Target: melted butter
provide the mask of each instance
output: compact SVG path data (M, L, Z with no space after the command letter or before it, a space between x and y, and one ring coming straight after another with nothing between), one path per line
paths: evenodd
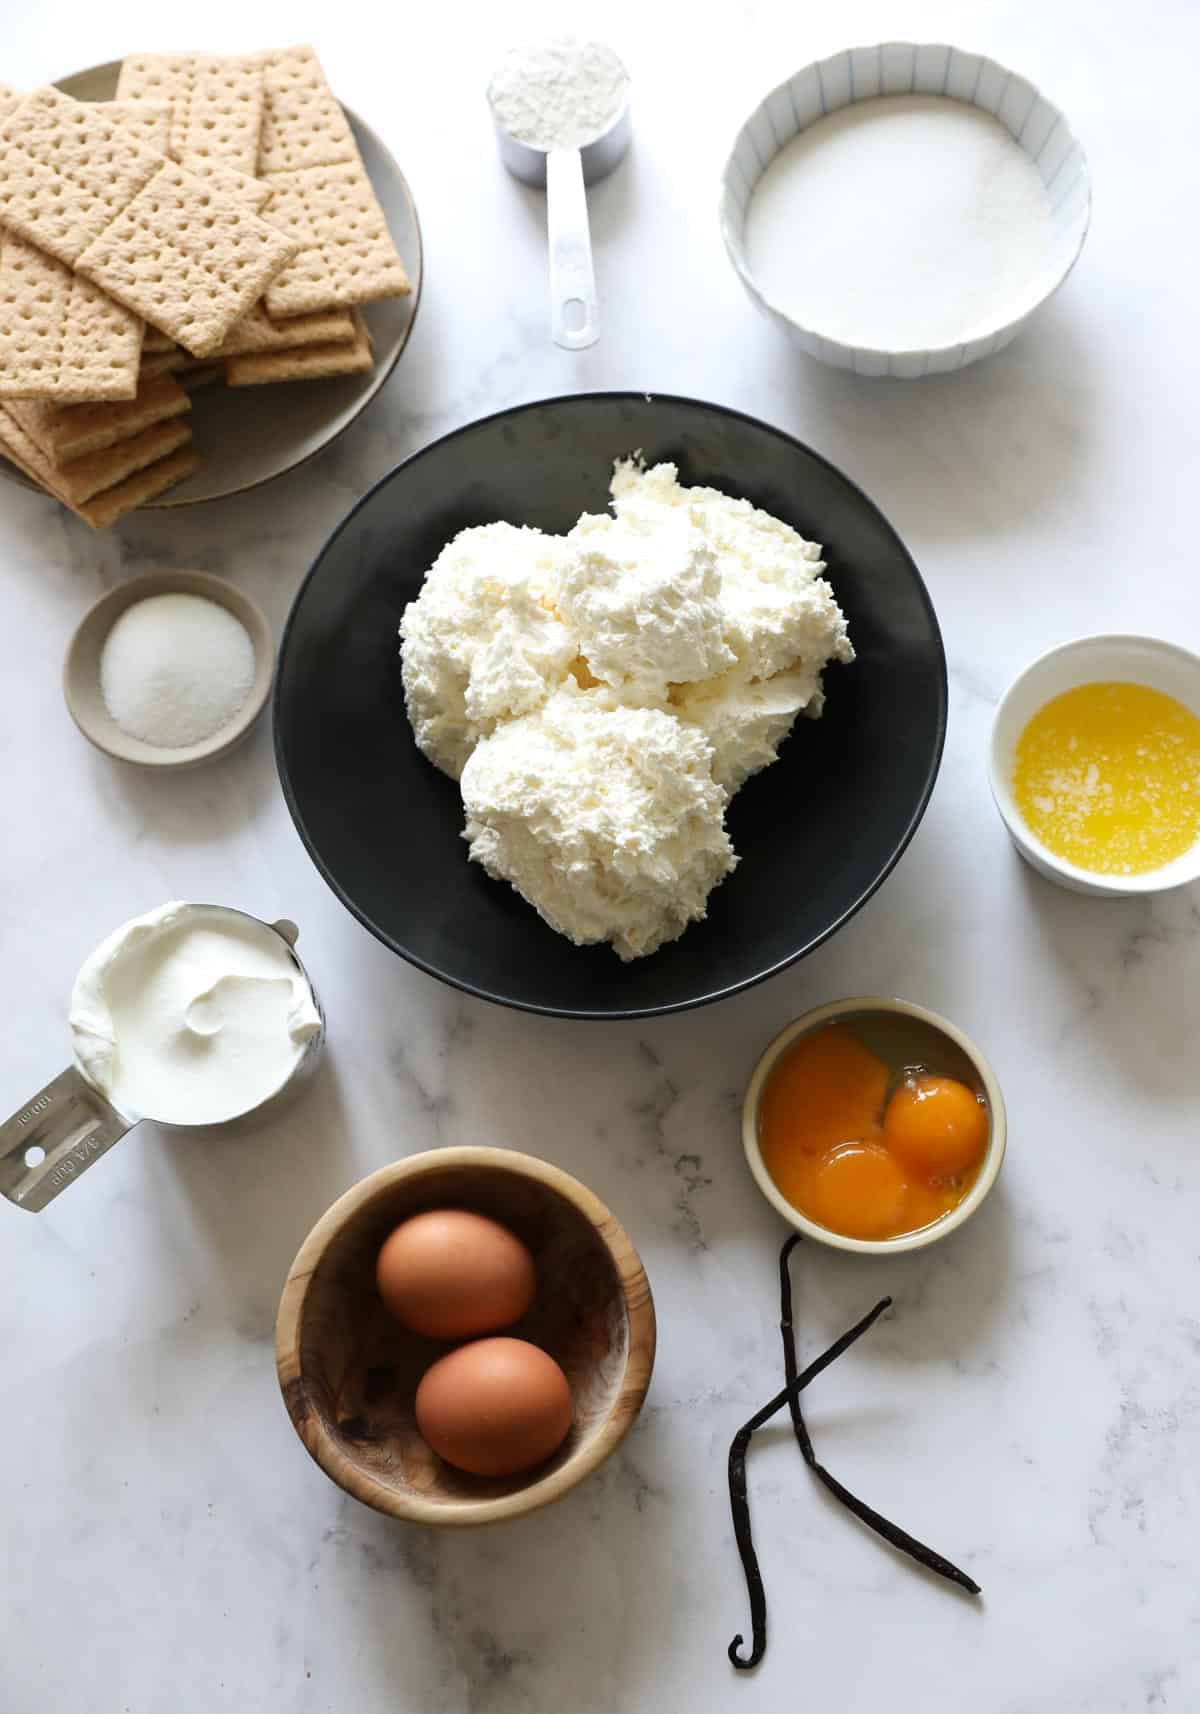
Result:
M1050 701L1028 722L1017 744L1013 778L1015 801L1027 825L1053 854L1085 870L1106 874L1140 874L1162 866L1188 851L1200 835L1200 721L1171 696L1135 683L1100 682L1080 686Z

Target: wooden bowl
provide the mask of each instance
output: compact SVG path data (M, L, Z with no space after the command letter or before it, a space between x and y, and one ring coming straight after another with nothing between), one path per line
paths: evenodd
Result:
M317 1223L297 1254L282 1294L276 1336L278 1374L286 1407L305 1447L328 1476L353 1497L394 1518L428 1525L473 1526L522 1516L560 1498L603 1463L629 1432L647 1392L655 1353L656 1323L650 1287L635 1248L609 1210L583 1184L546 1162L510 1150L459 1146L418 1154L373 1173L342 1196ZM435 1207L462 1207L494 1217L512 1229L532 1250L539 1284L533 1308L509 1331L544 1348L560 1363L572 1388L575 1422L564 1446L541 1467L509 1478L482 1479L454 1470L431 1451L416 1431L413 1396L427 1366L452 1346L409 1333L386 1313L375 1287L375 1260L386 1236L404 1217Z

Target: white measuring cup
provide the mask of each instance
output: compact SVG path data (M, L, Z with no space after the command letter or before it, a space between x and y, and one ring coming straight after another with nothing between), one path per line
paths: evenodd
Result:
M585 187L608 175L617 166L627 150L632 132L626 75L624 102L599 133L574 147L543 147L512 135L498 111L494 80L488 91L501 158L510 172L523 182L546 191L550 271L550 323L553 342L566 349L585 349L599 338L599 319ZM614 65L625 73L616 55L610 55Z
M86 1172L142 1120L120 1112L74 1063L51 1081L0 1126L0 1195L25 1210L38 1213ZM203 907L252 922L278 937L312 997L321 1027L307 1042L300 1057L277 1088L254 1106L217 1124L193 1124L155 1120L163 1129L199 1135L251 1130L272 1117L314 1072L325 1040L325 1019L317 994L294 946L299 932L296 924L284 918L272 924L230 907Z

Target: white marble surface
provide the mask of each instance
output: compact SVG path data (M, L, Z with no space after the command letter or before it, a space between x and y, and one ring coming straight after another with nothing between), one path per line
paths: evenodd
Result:
M255 496L183 515L146 513L97 538L37 497L0 492L0 734L6 793L0 920L3 1102L12 1107L65 1063L67 994L79 959L112 924L169 896L192 895L295 918L332 1022L328 1066L307 1107L255 1141L201 1146L140 1132L40 1218L0 1205L2 1714L396 1714L888 1707L937 1714L1124 1714L1200 1703L1195 1544L1200 1522L1200 1309L1195 1298L1200 914L1193 891L1154 904L1093 902L1051 889L1018 866L989 802L982 756L992 703L1029 655L1078 631L1141 627L1196 645L1195 474L1200 465L1195 224L1199 16L1186 0L843 4L824 17L790 4L569 7L626 55L636 81L635 152L593 200L605 336L592 352L563 354L546 340L540 203L506 179L492 151L480 84L501 42L539 23L537 6L390 8L215 0L179 27L146 0L48 0L4 17L4 77L26 85L131 49L317 40L336 86L383 134L410 173L427 236L427 295L408 354L374 411L316 464ZM932 809L897 873L850 927L801 966L733 1003L650 1027L543 1022L462 999L392 958L341 909L308 863L279 797L266 728L235 758L175 780L110 767L73 730L58 685L65 640L96 592L149 565L203 566L232 576L281 622L305 565L349 504L397 459L472 416L553 392L627 384L733 403L797 433L854 475L906 536L946 629L953 687L950 738ZM526 1523L461 1537L405 1530L343 1499L299 1449L277 1396L270 1339L278 1289L299 1239L334 1196L368 1169L431 1144L478 1140L520 1146L564 1164L609 1200L639 1244L658 1298L661 1353L646 1414L621 1456L570 1500ZM873 384L813 367L753 315L724 260L715 225L715 174L736 122L769 84L817 53L882 36L946 37L1020 68L1065 107L1092 156L1097 214L1081 267L1048 313L1006 353L969 372L925 384ZM756 1678L734 1678L724 1648L747 1614L723 1493L728 1438L777 1383L774 1260L782 1229L745 1174L734 1119L740 1088L764 1039L810 1003L875 988L944 1009L987 1046L1010 1100L1011 1152L998 1190L973 1226L934 1252L883 1267L809 1251L798 1268L804 1350L815 1351L887 1289L895 1312L808 1395L816 1445L840 1475L976 1572L986 1595L977 1607L907 1568L824 1499L783 1431L762 1438L751 1479L775 1632Z

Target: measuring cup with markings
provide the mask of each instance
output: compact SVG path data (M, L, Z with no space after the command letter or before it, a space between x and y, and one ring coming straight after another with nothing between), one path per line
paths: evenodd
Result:
M325 1039L324 1015L295 946L299 930L287 919L272 924L228 907L173 902L121 926L87 959L76 981L70 1012L76 1060L0 1127L0 1193L18 1206L37 1213L73 1183L142 1119L195 1135L251 1129L272 1116L314 1071Z
M618 56L602 44L555 38L527 48L511 50L494 74L488 90L501 158L511 173L525 183L546 190L550 262L551 334L555 343L567 349L582 349L595 343L600 332L585 187L608 175L619 163L630 144L629 77Z

